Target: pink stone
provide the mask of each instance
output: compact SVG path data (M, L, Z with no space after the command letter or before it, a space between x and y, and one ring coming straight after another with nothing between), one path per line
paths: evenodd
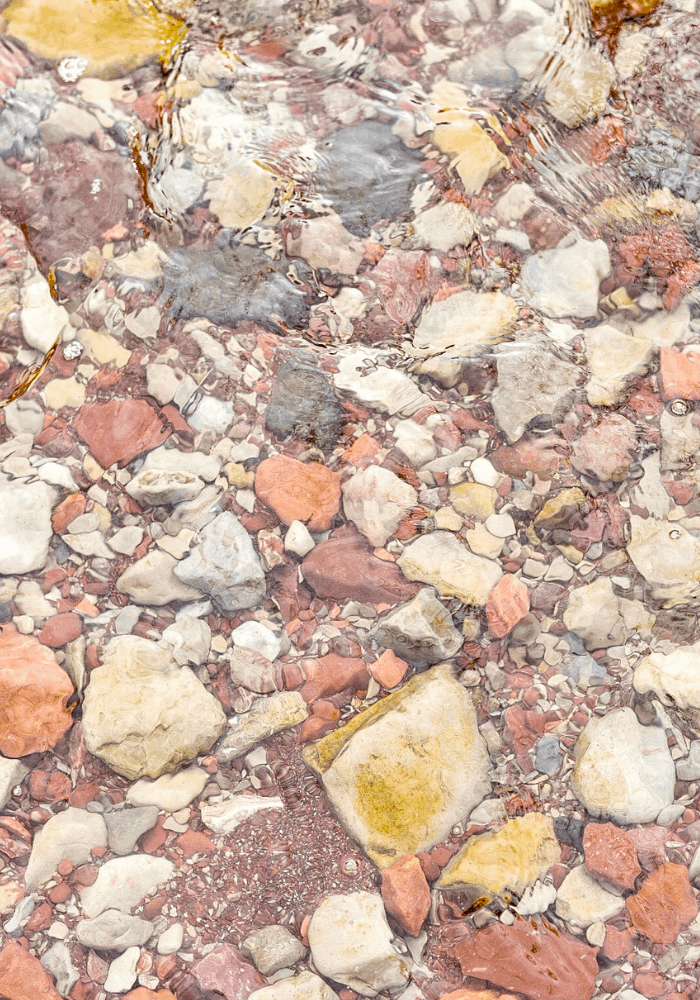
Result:
M534 920L517 917L512 926L494 923L479 931L470 938L457 944L454 950L464 975L482 979L508 990L514 990L534 1000L590 1000L595 990L598 967L596 956L597 950L555 928L542 918L539 924Z
M211 953L193 965L191 971L198 981L203 990L217 990L225 996L227 1000L240 1000L252 992L265 986L266 982L252 965L246 961L235 946L222 942Z
M81 407L73 424L74 429L100 465L106 468L117 462L122 468L139 455L162 444L170 434L166 421L159 418L158 412L143 399L131 398L123 400L113 399L105 403L89 403Z
M683 352L661 347L660 352L660 387L663 400L668 401L678 397L689 400L700 400L700 352Z
M429 912L431 902L430 889L419 860L416 856L408 854L402 856L382 871L381 893L386 909L410 936L417 937Z
M20 635L13 626L8 624L0 629L0 753L10 757L19 757L36 752L42 752L54 746L72 724L71 712L66 706L74 688L67 674L58 664L52 651L31 636Z
M399 685L405 675L408 668L407 662L397 656L393 650L386 649L382 654L375 662L369 665L369 671L376 681L385 689L389 690Z
M60 1000L60 996L54 987L52 978L42 967L39 960L14 941L8 941L0 951L0 989L2 997L6 1000Z
M330 653L318 659L308 659L303 661L302 666L306 676L306 682L300 691L307 703L349 689L356 691L362 689L366 690L369 677L366 665L362 659L340 656L334 653Z
M258 467L255 478L255 492L259 499L274 511L285 525L290 525L295 520L301 520L311 531L324 531L330 528L332 519L338 511L341 495L339 474L316 462L305 463L282 455L277 455L263 461Z
M621 889L634 889L636 877L642 872L637 859L637 853L633 843L622 830L610 823L602 824L590 822L585 827L583 839L586 866L592 874L606 880Z
M656 943L670 944L674 943L682 926L689 924L698 913L698 907L689 881L688 872L684 865L666 862L648 876L638 893L627 898L626 905L632 919L632 923L636 931Z
M491 633L497 638L502 638L509 634L516 625L528 614L530 607L529 588L518 578L513 574L505 573L490 593L486 602L485 610Z
M666 859L665 845L668 834L668 830L664 827L653 825L648 825L643 827L636 827L626 830L626 834L636 849L639 862L643 871L648 873L659 867Z
M603 417L599 423L589 428L573 442L571 466L579 472L601 481L619 483L627 477L637 448L636 427L628 420L619 414L611 413Z
M38 635L39 641L52 648L59 648L79 637L82 631L82 620L79 615L72 612L65 612L50 617Z

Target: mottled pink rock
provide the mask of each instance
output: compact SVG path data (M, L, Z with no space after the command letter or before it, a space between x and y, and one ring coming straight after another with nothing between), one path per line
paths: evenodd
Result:
M362 689L366 690L369 679L369 675L366 665L362 659L358 658L340 656L334 653L330 653L320 658L303 660L302 666L307 680L300 691L307 703L349 689L356 691Z
M637 444L636 430L634 424L619 414L607 414L598 424L589 428L574 441L570 462L572 467L584 475L591 476L600 481L618 483L626 478L633 460Z
M23 824L13 817L0 816L0 854L8 858L21 858L29 854L32 844L32 835Z
M36 752L42 752L54 746L72 724L71 712L66 706L73 692L73 686L65 671L59 666L52 651L31 636L20 635L12 625L6 624L0 631L0 753L10 757L19 757Z
M491 633L497 638L504 638L528 614L530 607L530 599L528 586L513 574L505 573L489 594L485 608L486 615Z
M692 888L689 881L688 872L684 865L666 862L648 876L638 893L627 898L626 905L632 919L632 924L637 932L655 942L669 944L675 942L681 927L690 923L698 913L698 908Z
M388 690L397 686L403 679L408 668L408 663L396 655L393 650L387 649L381 655L375 662L369 665L369 671L376 681L384 688Z
M400 857L389 866L382 871L381 893L385 908L398 922L411 937L417 937L430 909L431 899L429 886L419 860L416 856L408 854Z
M315 546L303 561L303 573L305 579L319 597L330 597L340 601L354 600L374 604L384 603L392 605L410 600L420 589L419 585L409 582L395 563L383 561L372 554L365 540L352 525L345 525L332 533L328 540Z
M621 889L632 889L641 870L637 858L635 846L622 830L611 823L602 824L589 822L584 829L583 842L586 866L591 873L611 883Z
M678 397L690 400L700 400L700 353L694 351L684 352L662 347L660 351L660 368L659 375L661 395L664 400L668 401Z
M341 493L339 474L316 462L306 463L278 454L261 462L255 475L255 492L259 499L273 510L285 525L290 525L295 520L303 521L311 531L323 531L328 529L334 516L338 512Z
M653 825L647 825L643 827L634 827L624 831L633 844L637 852L637 856L643 871L650 872L659 867L666 859L665 845L668 834L668 830L664 827Z
M395 323L402 325L410 321L430 294L437 290L439 283L435 269L431 267L429 254L422 250L406 251L390 247L378 263L366 276L375 286L365 285L366 288L376 291L383 304L388 318Z
M590 1000L595 990L598 967L596 959L597 949L556 929L543 918L539 923L532 919L516 918L512 926L494 923L479 931L472 937L456 945L454 950L464 975L482 979L508 990L514 990L534 1000Z
M7 941L0 951L0 995L6 1000L61 1000L54 986L52 978L43 968L39 960L14 941Z
M99 464L106 468L117 462L122 468L139 455L162 444L170 434L166 421L159 418L158 412L143 399L132 398L123 400L113 399L105 403L89 403L81 406L72 426Z
M201 988L207 990L217 990L225 996L227 1000L240 1000L255 990L265 986L266 982L252 965L245 960L237 948L227 943L221 943L211 953L193 965L191 971L199 983Z

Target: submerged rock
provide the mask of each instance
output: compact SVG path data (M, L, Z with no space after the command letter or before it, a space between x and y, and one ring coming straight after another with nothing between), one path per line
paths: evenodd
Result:
M277 370L275 382L265 414L265 425L279 440L292 436L327 451L333 448L341 432L343 417L343 410L328 377L316 364L313 355L299 351L282 362Z
M425 587L410 601L389 612L380 619L373 632L377 642L409 660L432 664L449 659L457 654L464 641L453 624L449 611L437 598L432 588Z

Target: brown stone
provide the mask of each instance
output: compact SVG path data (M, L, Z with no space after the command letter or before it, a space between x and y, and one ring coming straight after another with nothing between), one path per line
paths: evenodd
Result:
M303 521L311 531L324 531L330 528L332 519L338 511L341 493L340 486L340 476L319 463L313 462L306 463L281 455L277 455L263 461L258 467L255 478L255 492L259 499L273 510L285 525L290 525L295 520Z
M105 403L88 403L81 407L74 421L74 429L100 465L106 468L117 462L122 468L139 455L160 445L166 440L170 433L166 423L160 420L157 411L142 399L130 398L125 400L112 399Z
M38 958L31 955L15 941L7 941L0 951L0 989L2 996L8 1000L61 1000L54 986L52 978L42 967Z
M626 835L634 845L640 865L643 871L649 873L663 864L666 859L665 846L668 833L667 828L654 825L631 828L625 831Z
M486 615L491 633L497 638L504 638L528 614L530 607L529 588L518 578L513 574L505 573L489 594L485 607Z
M66 706L74 690L67 673L60 668L52 651L31 636L20 635L13 626L8 624L0 629L0 752L9 757L19 757L35 752L42 752L54 746L70 727L72 722L70 710Z
M636 931L656 943L673 944L682 926L689 924L698 913L698 907L689 881L687 868L681 864L666 862L648 876L638 893L627 898L626 905L632 919L632 923Z
M319 738L329 731L334 729L340 717L340 710L331 701L323 700L317 700L310 706L311 714L301 725L299 731L300 742L305 743Z
M205 834L189 829L177 838L177 845L188 858L197 853L207 854L215 852L216 848L213 842Z
M218 945L210 954L193 965L191 971L203 990L217 990L228 1000L237 1000L266 985L265 981L254 967L246 961L236 947L227 943Z
M26 934L38 933L48 928L53 921L54 915L52 907L46 902L42 902L37 906L24 926L24 930Z
M402 856L382 871L381 893L387 912L392 915L410 936L417 937L429 912L431 902L430 889L419 860L416 856L408 854Z
M355 600L364 603L393 605L410 600L420 590L420 585L407 581L398 566L375 557L367 546L366 541L352 525L345 525L332 533L328 540L317 545L304 559L302 568L305 579L320 598L332 598L339 601Z
M72 612L64 612L50 617L39 633L38 638L43 644L52 648L59 648L79 637L82 631L82 620L79 615Z
M175 995L168 989L152 990L146 987L141 986L131 991L124 995L124 1000L176 1000Z
M583 842L586 866L592 874L611 883L621 889L634 889L636 877L642 873L637 858L635 846L626 834L612 823L604 824L589 822L584 829Z
M87 499L83 493L78 492L70 495L63 500L54 510L52 516L52 526L55 533L60 534L65 531L70 524L74 519L85 511Z
M479 931L471 938L457 944L454 950L464 975L482 979L508 990L514 990L534 1000L590 1000L595 990L597 972L596 949L556 929L544 919L538 924L535 920L516 917L514 924L510 926L494 923Z
M71 894L71 886L66 882L60 882L48 890L47 897L54 904L66 902Z
M301 690L301 694L308 703L348 689L355 691L362 689L366 690L369 679L367 668L362 659L340 656L334 653L330 653L318 659L308 659L303 661L302 666L306 676L306 681Z

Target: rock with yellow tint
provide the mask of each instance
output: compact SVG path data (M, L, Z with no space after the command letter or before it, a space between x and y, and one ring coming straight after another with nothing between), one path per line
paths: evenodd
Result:
M187 30L181 21L161 14L149 0L142 0L137 4L124 0L71 0L70 4L55 0L12 0L3 12L7 25L7 33L23 42L34 56L57 62L66 57L81 57L87 60L86 75L106 79L112 79L158 59L166 63Z
M579 43L568 47L561 65L554 74L545 91L545 104L554 118L570 128L575 128L584 122L593 120L605 110L609 93L615 77L615 70L609 59L598 49L589 45L582 38Z
M476 892L498 895L511 890L519 895L529 886L545 876L549 869L560 857L560 847L554 832L552 819L540 813L533 812L510 820L496 833L486 833L471 837L445 868L437 884L441 889L472 889Z
M453 487L450 491L450 504L460 513L467 517L483 521L490 516L495 513L496 490L491 487L478 483L463 482Z
M86 394L86 388L84 384L77 381L74 375L66 379L54 378L43 388L43 395L47 408L54 411L61 410L64 406L77 409L85 402Z
M654 352L653 345L648 341L628 335L609 325L603 325L584 331L584 339L586 347L587 367L590 374L586 389L588 403L593 406L612 406L620 401L633 376L644 375Z
M109 334L83 327L79 332L78 337L82 344L88 357L101 365L111 364L118 368L123 368L128 362L132 353L126 349L113 337Z
M329 799L341 822L381 870L402 855L427 850L446 837L454 824L468 815L490 790L488 775L490 763L484 740L478 730L475 710L469 693L455 680L448 667L441 664L411 678L403 687L352 718L347 724L302 751L306 763L320 778Z
M499 291L481 293L465 290L433 303L425 309L416 329L413 342L413 355L422 358L440 355L448 357L463 358L477 355L486 347L500 342L513 330L519 309L513 299Z
M438 149L454 158L452 162L462 182L466 194L478 194L486 182L502 169L508 166L508 159L499 150L495 143L476 121L465 116L451 122L437 125L433 132L432 142Z
M241 229L259 220L268 208L276 190L276 183L274 175L251 160L241 156L234 156L228 163L228 172L224 178L210 183L207 191L210 201L210 210L216 215L223 226L237 229Z
M567 528L574 516L578 514L580 507L585 501L585 494L577 487L573 487L561 491L546 501L534 521L535 527L541 531L546 531L557 528Z
M465 603L480 606L485 604L491 591L501 578L502 572L500 565L494 561L475 554L464 546L456 536L449 531L439 530L420 536L406 546L397 563L407 579L422 582L433 586L442 597L457 597Z

